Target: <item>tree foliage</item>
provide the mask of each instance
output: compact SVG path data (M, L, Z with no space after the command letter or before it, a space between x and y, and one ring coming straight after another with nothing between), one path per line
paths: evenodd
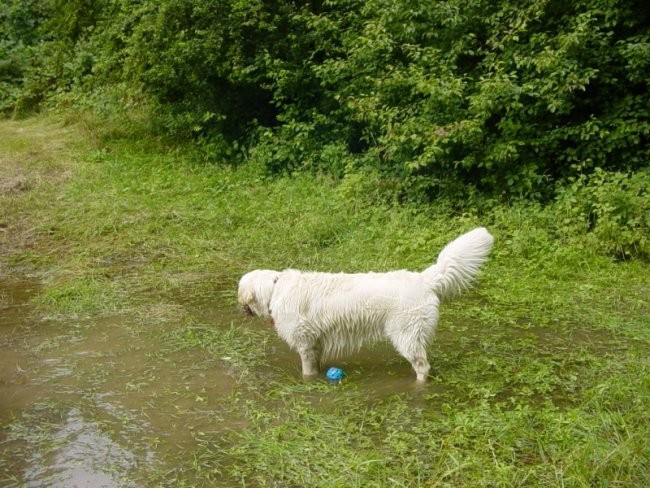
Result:
M159 125L174 136L195 138L212 151L233 158L244 150L273 171L324 170L340 177L357 173L375 175L390 190L408 198L433 198L439 195L467 198L479 194L544 200L554 196L559 185L598 171L627 174L648 166L650 125L650 7L642 0L310 0L99 0L4 0L0 5L0 110L19 113L46 103L76 103L107 111L119 106L105 103L147 104Z

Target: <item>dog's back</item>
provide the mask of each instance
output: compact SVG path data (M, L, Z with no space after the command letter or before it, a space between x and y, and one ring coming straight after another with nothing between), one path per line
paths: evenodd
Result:
M323 356L331 358L356 352L366 343L381 340L392 335L397 327L401 328L404 321L418 322L418 328L430 323L433 328L437 319L438 299L435 293L426 285L421 273L401 270L383 273L329 273L284 271L277 283L271 306L277 324L286 324L287 330L278 325L278 332L290 342L296 328L311 332L320 341Z

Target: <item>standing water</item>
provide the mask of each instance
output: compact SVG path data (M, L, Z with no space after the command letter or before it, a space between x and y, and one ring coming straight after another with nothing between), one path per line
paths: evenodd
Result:
M171 457L196 444L196 433L235 427L240 419L219 417L220 406L231 394L233 381L220 364L202 350L174 351L161 338L161 331L124 316L96 319L84 318L66 321L37 318L29 301L39 290L34 282L0 282L0 462L0 486L92 487L145 486L149 473L166 471Z
M102 487L177 486L176 479L193 485L191 464L201 443L228 447L228 435L248 425L243 410L248 395L272 407L273 398L264 399L264 392L242 382L228 350L223 354L189 341L178 341L179 335L194 334L185 313L179 313L177 320L169 310L159 313L127 315L66 318L41 317L30 301L39 294L39 285L32 281L0 281L0 483L4 487ZM264 322L245 320L233 306L210 302L162 304L161 308L177 307L198 316L197 322L215 329L219 324L238 323L233 348L238 348L236 341L247 338L243 328L259 330L256 338L238 351L245 357L251 351L264 352L266 365L243 363L259 381L257 385L275 381L285 384L300 379L299 360ZM410 367L387 344L355 355L353 362L335 362L379 397L413 389L414 383ZM224 460L208 459L208 463L220 463Z

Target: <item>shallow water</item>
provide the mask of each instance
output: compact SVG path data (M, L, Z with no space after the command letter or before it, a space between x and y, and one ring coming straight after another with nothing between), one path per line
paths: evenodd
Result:
M29 301L40 292L38 284L29 280L0 282L0 486L57 487L138 487L164 484L165 474L179 469L181 459L187 464L201 442L221 442L228 433L247 426L241 399L253 394L258 406L275 401L239 382L237 371L229 363L229 358L198 347L180 347L168 338L184 326L183 320L157 320L154 306L149 317L123 315L75 318L64 320L39 316ZM422 387L416 384L410 365L387 344L379 344L344 360L330 361L323 367L337 366L347 371L347 382L360 386L369 403L384 400L396 394L412 395L412 403L445 391L444 380ZM213 327L228 327L224 324L258 328L267 338L264 371L254 371L256 377L282 383L300 382L299 360L274 333L262 320L243 319L234 306L216 306L213 297L195 297L192 302L162 303L159 308L179 306L191 309L197 323ZM438 334L431 358L434 374L438 372L435 351L478 351L483 337L494 336L495 331L483 331L479 324L446 324ZM582 346L596 340L595 348L607 343L606 338L576 330L562 337L542 327L512 329L503 340L526 338L536 344L556 343L555 348ZM306 395L316 408L324 408L346 389L334 389ZM191 474L175 475L192 485Z
M29 304L29 299L37 293L37 286L29 282L11 282L0 285L0 453L0 485L7 486L106 487L139 485L127 480L140 479L141 472L156 464L162 469L171 456L194 445L194 431L209 432L217 422L220 429L236 426L240 418L214 418L221 404L232 392L234 381L223 369L223 365L201 350L173 351L161 338L160 331L124 316L80 319L61 321L38 318Z
M182 349L170 347L169 334L182 323L159 322L126 315L56 319L40 317L29 302L40 291L37 282L27 280L0 282L0 465L0 486L92 487L147 486L147 475L174 469L179 456L192 452L203 438L215 438L246 425L243 415L232 408L232 398L240 393L236 375L229 369L227 357L215 357L199 347ZM330 362L343 369L379 398L415 388L410 366L387 345L379 345L355 356L353 361ZM215 310L212 300L198 301L190 306L201 323L214 324L238 322L251 327L268 327L261 321L243 319L237 309ZM268 366L291 380L300 378L299 359L269 330L272 343L268 350Z

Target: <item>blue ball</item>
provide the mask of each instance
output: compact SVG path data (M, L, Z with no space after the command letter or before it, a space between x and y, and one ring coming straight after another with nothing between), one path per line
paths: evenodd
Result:
M326 376L329 380L334 381L339 381L343 379L346 375L344 371L342 369L335 367L331 367L326 371Z

